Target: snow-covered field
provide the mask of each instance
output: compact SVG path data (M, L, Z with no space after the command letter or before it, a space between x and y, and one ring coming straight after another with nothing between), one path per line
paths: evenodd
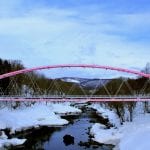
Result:
M10 129L11 133L14 133L19 131L26 130L30 128L37 128L41 126L49 126L47 127L56 126L61 126L69 123L68 122L68 121L64 119L61 119L61 117L55 113L65 114L69 113L73 114L74 113L81 113L81 110L78 109L71 106L70 105L69 103L63 103L65 104L60 103L58 104L50 103L47 105L40 103L38 104L33 105L30 107L24 107L14 110L9 108L5 108L0 110L0 130L3 130L7 128ZM25 141L25 139L21 140L22 139L9 139L8 141L7 137L2 134L0 137L0 147L2 147L4 145L11 145L9 144L16 145L23 144Z
M108 116L108 120L110 116L110 122L113 123L116 121L117 124L113 124L117 126L117 128L115 127L108 129L105 126L101 124L97 123L93 125L90 131L93 136L94 136L93 140L99 142L99 143L110 144L115 145L115 150L146 150L150 149L150 141L149 143L150 135L150 114L138 114L138 115L134 117L133 122L127 122L122 125L119 126L115 116L113 120L112 114L113 112L110 113L110 111L106 109L100 109L100 106L96 105L98 106L94 105L96 106L92 106L100 113L105 116L104 117Z

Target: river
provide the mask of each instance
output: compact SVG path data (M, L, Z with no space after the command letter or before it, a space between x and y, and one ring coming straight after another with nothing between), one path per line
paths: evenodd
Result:
M90 150L94 150L92 149L99 150L111 150L113 147L110 145L99 144L91 140L92 137L90 136L89 131L91 127L94 123L101 123L106 125L109 126L108 122L109 121L97 116L96 112L92 109L91 109L84 106L82 108L83 113L81 115L77 116L68 116L62 117L70 121L70 124L67 125L63 127L57 128L52 128L42 127L41 129L28 131L28 133L17 135L17 137L26 138L27 138L27 142L22 146L18 147L11 147L11 150L60 150L58 149L65 150L86 150L84 149ZM71 135L74 140L67 142L62 138L66 135Z

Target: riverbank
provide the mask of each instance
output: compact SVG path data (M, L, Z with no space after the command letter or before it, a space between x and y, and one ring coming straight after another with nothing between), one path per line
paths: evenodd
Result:
M90 134L94 136L93 139L94 141L105 144L111 144L115 146L114 149L115 150L131 150L135 149L138 150L142 150L149 149L150 145L149 140L148 140L150 137L150 114L146 114L140 113L133 118L133 122L126 122L122 124L124 125L119 124L118 120L114 112L107 109L99 108L102 106L98 105L94 105L90 106L92 107L96 110L98 114L108 119L113 125L113 127L109 128L108 128L104 125L97 123L93 125L90 131Z
M133 150L131 149L142 150L149 149L150 144L148 140L150 137L150 114L146 113L139 112L140 109L138 107L138 114L133 117L133 122L125 122L121 124L119 119L114 111L107 108L99 104L80 104L60 103L48 103L47 105L42 103L38 103L29 107L24 107L14 110L6 108L0 110L0 148L5 147L12 145L21 145L25 143L25 147L30 148L31 144L34 150L37 144L45 150L49 150L49 148L53 149L54 144L57 148L62 146L64 150L68 148L64 146L63 140L63 136L69 134L74 137L75 141L73 145L68 146L74 149L81 148L81 147L89 149L94 147L99 148L101 145L107 149L112 150L114 144L114 150ZM140 143L140 146L137 144ZM59 145L56 144L59 143ZM19 148L22 149L22 147Z
M4 146L8 147L10 145L19 145L23 144L26 140L27 139L9 138L9 140L7 136L6 133L7 130L7 134L11 135L15 135L16 133L26 131L30 129L37 129L43 126L52 127L56 127L63 126L69 123L67 120L63 119L58 115L61 114L72 114L81 113L81 110L78 109L71 106L70 105L69 103L58 103L60 104L54 103L50 103L46 105L44 104L38 103L34 105L33 105L30 107L24 107L16 109L4 108L0 110L0 130L2 135L0 135L0 148L4 147Z
M77 104L76 106L82 109L82 113L79 115L71 115L63 116L62 118L66 120L70 123L64 126L55 128L51 128L43 127L37 130L33 130L29 133L24 135L24 134L17 136L18 137L23 137L27 139L27 140L24 145L21 146L23 147L11 147L11 150L15 150L30 149L30 150L41 149L47 150L52 149L56 149L56 150L61 148L61 150L74 150L78 149L82 150L86 149L89 150L93 150L93 149L97 150L101 149L102 150L112 150L112 145L100 144L91 140L92 137L90 135L90 129L95 122L104 123L107 127L107 122L104 118L100 118L96 113L96 111L90 108L86 107L87 103L81 107ZM67 140L63 138L67 136L71 137L71 139Z

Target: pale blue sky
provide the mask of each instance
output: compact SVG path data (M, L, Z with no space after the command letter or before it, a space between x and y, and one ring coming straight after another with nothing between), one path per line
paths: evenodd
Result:
M131 69L132 68L140 70L144 67L146 63L150 61L150 1L148 0L0 0L0 57L7 59L17 59L22 60L26 67L30 67L55 64L80 63L93 64L108 65L127 68ZM93 71L89 71L87 75L100 76L98 73L93 73ZM63 70L64 75L68 76L67 71ZM71 75L76 73L72 70ZM87 74L87 72L82 72L82 74ZM78 70L78 74L81 70ZM57 72L56 70L53 75Z

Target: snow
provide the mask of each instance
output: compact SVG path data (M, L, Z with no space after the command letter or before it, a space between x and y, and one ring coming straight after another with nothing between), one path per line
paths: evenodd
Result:
M127 150L125 149L132 150L134 149L139 150L148 150L150 147L149 138L150 140L150 130L144 129L143 130L137 131L134 133L132 132L130 135L131 137L126 136L126 138L124 138L121 140L120 147L121 150Z
M113 127L109 129L108 130L105 126L98 123L94 124L91 129L90 132L94 137L93 140L99 142L99 143L110 144L115 145L115 146L114 150L144 150L149 149L150 145L149 138L150 140L150 114L139 114L134 117L133 122L127 122L122 125L121 125L116 128ZM108 112L106 108L106 115ZM103 112L105 110L104 108ZM105 114L105 113L101 113L104 114ZM101 110L100 108L99 110ZM111 115L110 116L111 118Z
M149 138L150 140L150 114L142 114L134 118L134 121L131 123L127 123L120 128L120 132L122 132L123 136L119 145L119 148L122 150L127 150L125 149L131 150L135 149L138 150L142 150L149 149L150 145Z
M27 140L25 139L20 139L16 138L8 139L8 138L4 133L3 131L2 134L0 137L0 148L4 147L5 146L15 145L14 146L25 144L23 143Z
M96 113L106 119L109 119L109 121L112 125L119 126L120 126L120 121L115 112L111 110L107 109L109 108L104 108L99 104L93 104L89 107L94 109L98 112Z
M117 129L113 128L109 129L106 129L106 127L103 127L105 126L98 123L97 123L93 125L90 131L90 134L94 136L93 140L97 142L107 144L111 144L113 145L118 143L120 139L121 135L122 134L118 133L116 134Z
M0 129L10 128L12 133L13 133L16 131L18 131L25 130L34 126L34 127L45 126L50 126L63 125L68 123L68 121L60 118L61 117L55 114L56 113L78 113L82 111L78 109L71 106L70 105L69 103L62 104L62 103L57 104L51 103L51 104L46 106L46 105L39 103L41 104L36 104L30 107L21 109L13 110L7 108L0 110Z
M50 104L50 106L51 110L57 114L78 114L82 112L80 109L70 106L70 103L53 103L55 104Z
M66 79L62 79L62 81L75 83L79 84L80 82L80 81L73 79L68 79L70 78Z
M14 110L11 110L7 108L0 110L0 129L10 128L12 133L13 133L16 131L26 130L27 129L32 127L47 126L63 125L68 123L68 121L63 119L62 119L52 111L50 109L48 106L40 104L38 104L31 106L31 107Z
M47 105L43 103L37 103L29 107L23 107L16 109L4 108L0 110L0 130L2 130L8 128L9 128L11 132L9 133L12 134L16 132L16 131L20 131L29 129L35 127L33 128L37 128L41 126L46 126L50 127L55 126L61 126L69 123L68 122L68 121L64 119L63 119L56 113L61 114L67 114L65 113L72 114L81 113L81 110L76 108L72 106L70 106L70 103L48 103ZM24 143L26 139L18 139L16 138L8 139L6 135L5 135L3 131L2 134L0 137L0 148L4 146L15 145L20 145Z
M60 118L60 116L55 114L56 113L66 114L67 113L81 113L81 110L78 109L71 106L70 105L69 103L63 103L65 104L59 103L60 104L54 103L50 103L50 104L46 106L46 105L39 103L41 104L36 104L30 107L21 109L13 110L6 108L0 110L0 129L10 128L12 133L13 133L16 131L26 130L27 129L33 127L45 126L49 126L64 125L68 123L68 121Z

